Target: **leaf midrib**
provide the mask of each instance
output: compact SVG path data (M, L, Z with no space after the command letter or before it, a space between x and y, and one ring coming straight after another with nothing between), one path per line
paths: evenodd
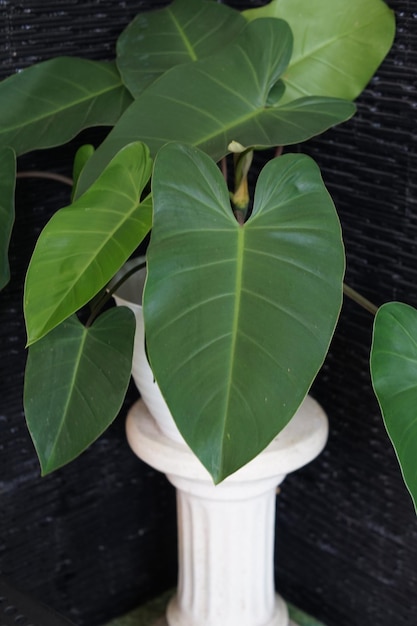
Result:
M183 42L186 49L192 61L197 61L198 58L192 45L189 39L186 35L180 24L176 18L174 14L170 8L167 8L167 11L172 20L174 25L178 32L180 37Z
M372 25L374 21L368 21L359 28L349 31L347 31L342 34L332 38L328 40L324 43L320 45L310 49L309 52L304 54L297 58L293 61L290 61L287 71L291 70L300 63L301 63L318 52L334 44L335 42L350 36L354 33L356 33Z
M58 114L66 112L72 108L84 103L95 99L107 93L120 89L123 85L121 81L119 83L102 90L94 92L94 95L90 95L84 98L72 101L70 106L53 109L50 109L49 112L39 116L30 118L24 125L20 124L9 126L2 131L0 133L4 135L14 130L20 130L24 128Z
M252 120L263 122L262 118L270 113L276 113L279 115L280 111L292 111L291 107L287 105L280 107L270 107L266 108L265 105L257 107L249 113L240 117L238 120L234 120L228 124L224 124L221 129L217 128L211 133L199 138L192 145L198 148L210 141L226 134L233 129L237 129L246 123ZM162 143L172 141L172 138L155 137L154 135L141 135L145 143L147 139L152 140L156 139ZM227 153L227 145L226 147L226 152L222 151L223 155ZM298 127L295 122L291 122L294 126ZM285 123L289 124L288 119Z
M226 439L228 409L230 404L233 376L236 363L235 353L236 355L237 338L239 327L239 321L241 309L241 299L243 279L244 252L245 232L245 226L238 226L237 235L237 256L235 286L235 293L236 293L231 330L231 334L232 340L230 354L230 360L228 366L228 374L226 375L225 382L227 386L227 392L224 403L223 422L220 458L219 475L223 475L223 471L224 447Z
M47 473L50 462L53 458L55 454L56 448L65 424L67 415L71 400L73 396L77 374L79 370L85 345L88 337L88 329L80 325L80 329L82 334L73 369L73 374L69 385L70 393L69 392L62 412L62 417L59 428L56 432L54 444L52 448L51 453L49 456L49 461L46 465L45 470ZM75 324L78 326L78 322Z

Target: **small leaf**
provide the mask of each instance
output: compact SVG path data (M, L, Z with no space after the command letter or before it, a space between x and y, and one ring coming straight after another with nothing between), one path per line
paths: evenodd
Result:
M32 66L0 82L0 141L14 148L18 155L36 149L45 148L65 143L84 128L99 125L113 125L131 102L131 97L123 85L114 63L97 62L73 57L60 57Z
M77 190L78 179L79 179L81 172L89 159L94 153L95 149L93 145L89 144L85 144L80 147L77 151L74 159L73 170L73 185L71 197L72 202L77 195L76 189Z
M8 147L1 147L0 150L0 290L8 283L10 276L10 272L8 260L8 250L14 219L14 199L16 168L16 157L14 151Z
M117 40L117 64L125 84L136 98L140 96L143 91L162 74L176 65L192 62L210 55L229 44L243 28L246 22L239 12L221 4L199 0L176 0L168 6L159 10L140 13L129 25Z
M94 185L71 205L58 211L44 228L37 242L27 273L24 299L27 330L29 344L39 339L88 302L98 291L104 287L129 257L150 230L152 222L152 205L149 198L141 203L141 194L150 177L152 165L148 149L141 142L127 146L118 153Z
M386 429L396 452L405 482L417 512L417 310L410 306L397 302L392 302L381 306L375 318L373 342L371 353L371 373L374 390L380 405Z
M115 418L121 407L130 378L135 322L133 314L128 308L118 307L105 312L90 328L85 328L74 315L30 348L25 377L24 402L27 422L41 465L43 475L51 472L74 459L99 437Z
M294 36L294 48L293 55L284 79L287 88L283 100L287 102L303 96L314 95L330 96L353 100L362 92L391 47L395 33L395 21L394 14L382 0L282 0L274 0L264 7L248 10L243 13L248 20L270 17L283 19L289 23Z
M252 21L234 41L222 52L191 64L174 67L155 82L131 105L87 164L80 178L80 188L85 189L97 176L116 152L125 144L135 139L146 142L153 156L168 141L179 141L201 148L217 161L227 153L230 141L236 141L247 147L287 145L303 141L351 117L356 109L352 103L337 99L317 98L303 98L282 106L277 99L283 92L281 84L277 86L291 58L292 36L290 29L284 21L272 18Z
M178 427L189 445L217 482L223 479L256 456L290 420L306 394L326 354L341 306L344 254L339 222L331 199L322 181L318 167L310 158L302 155L286 155L269 162L258 179L252 217L241 227L231 212L228 190L220 171L209 157L196 149L169 143L158 153L153 175L154 224L148 254L148 273L144 296L144 311L148 353L153 371ZM176 177L170 176L174 162Z

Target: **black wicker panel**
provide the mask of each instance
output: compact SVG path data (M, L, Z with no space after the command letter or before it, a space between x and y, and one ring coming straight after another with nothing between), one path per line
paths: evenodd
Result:
M12 281L0 296L0 573L79 624L98 624L175 584L176 557L174 492L164 478L140 462L129 450L124 437L124 417L137 392L131 389L123 412L110 430L77 461L43 480L25 425L21 400L25 357L21 297L23 276L38 233L55 208L68 202L68 191L57 183L27 179L18 181L16 226L11 249ZM367 361L372 318L347 301L328 359L312 391L328 412L331 428L328 448L313 464L286 479L278 503L276 567L278 587L288 599L322 619L329 626L411 626L417 623L417 522L370 389ZM358 115L350 122L302 148L317 160L341 215L348 259L347 282L377 304L399 298L417 306L416 268L417 214L416 200L417 30L417 0L390 0L399 22L395 47L358 103ZM166 3L125 0L0 0L0 70L3 77L36 61L63 54L108 60L113 55L115 38L136 12ZM20 168L47 169L69 174L76 147L85 140L85 134L66 148L37 153L21 159ZM264 3L235 1L228 4L241 8ZM86 136L97 142L105 132L98 130Z

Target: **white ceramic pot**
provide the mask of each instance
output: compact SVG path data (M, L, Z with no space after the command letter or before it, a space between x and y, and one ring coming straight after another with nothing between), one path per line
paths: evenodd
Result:
M136 323L136 328L134 344L134 352L132 364L132 377L149 411L156 421L162 432L175 441L185 443L174 421L166 403L155 380L146 355L145 344L145 335L142 302L142 295L146 278L146 270L144 269L132 275L117 291L113 296L118 306L125 306L131 309L135 315Z

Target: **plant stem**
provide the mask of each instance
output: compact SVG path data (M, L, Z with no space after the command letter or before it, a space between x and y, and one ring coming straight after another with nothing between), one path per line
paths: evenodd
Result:
M32 171L21 171L16 174L16 178L41 178L54 180L70 186L74 185L72 179L66 176L51 172L47 172L34 170Z
M226 157L223 157L220 162L222 174L226 182L227 182L228 176L228 170L227 161Z
M129 270L110 288L106 288L102 295L98 299L94 307L91 312L89 317L85 325L87 328L91 326L94 321L106 303L111 299L113 295L126 280L131 276L138 271L142 269L146 266L146 261L142 261Z
M369 312L375 316L378 310L378 307L364 297L355 290L343 282L343 291L345 295Z

